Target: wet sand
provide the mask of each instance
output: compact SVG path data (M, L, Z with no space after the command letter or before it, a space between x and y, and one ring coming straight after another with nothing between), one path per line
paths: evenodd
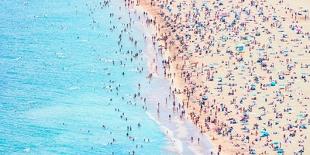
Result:
M212 150L212 145L210 142L208 137L200 132L190 121L184 118L180 118L180 111L177 111L173 106L174 101L172 92L168 90L171 85L168 80L163 77L159 70L157 76L153 77L149 84L141 88L142 92L142 96L146 96L147 100L148 113L151 118L160 125L162 130L170 141L170 145L166 149L172 153L179 154L194 154L205 155L209 154ZM200 139L198 143L198 138ZM190 138L193 137L193 140Z
M166 148L169 154L190 154L205 155L209 154L212 150L212 146L210 142L208 137L200 132L189 120L180 117L180 111L176 111L173 105L173 102L179 102L173 97L173 93L170 90L171 83L164 77L162 63L161 65L162 57L156 52L157 48L156 45L153 45L151 37L157 32L149 27L145 29L146 43L146 48L144 52L146 61L148 59L148 71L152 74L152 78L149 81L149 85L145 85L141 87L141 94L148 100L146 105L148 108L147 114L159 125L169 140L170 144ZM192 142L191 137L195 138ZM201 141L197 142L198 137ZM142 10L136 10L141 13ZM146 25L141 24L145 28Z

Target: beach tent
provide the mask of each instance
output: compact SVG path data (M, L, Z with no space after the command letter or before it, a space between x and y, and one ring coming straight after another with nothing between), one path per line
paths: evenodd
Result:
M243 53L245 49L245 45L241 43L239 44L237 44L235 48L236 48L237 51L241 53L242 51Z
M271 86L276 86L277 83L274 81L272 81L271 84Z
M244 44L249 44L256 39L252 36L250 35L246 35L241 38L245 41L241 42Z
M255 84L251 84L250 89L252 90L256 90L256 85Z
M272 143L274 146L274 150L277 151L280 147L279 146L279 142L277 141L273 141Z
M167 6L168 11L171 12L172 12L172 8L169 6Z

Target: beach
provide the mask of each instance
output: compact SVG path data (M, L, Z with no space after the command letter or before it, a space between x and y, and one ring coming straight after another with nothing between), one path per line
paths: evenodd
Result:
M143 8L147 17L146 21L151 26L155 27L156 33L153 37L158 47L157 51L163 58L162 63L164 67L165 76L170 82L172 91L179 103L176 107L180 112L180 117L185 117L193 122L201 132L206 134L211 141L216 154L308 154L309 137L309 110L308 106L309 102L309 40L309 2L295 1L279 1L275 2L261 1L201 1L140 0L136 1L126 1L134 7Z
M310 154L310 128L309 108L310 100L310 1L285 0L273 1L242 0L234 1L208 0L99 0L40 1L32 0L20 2L2 0L0 9L0 64L0 154L95 154L118 155L245 155L250 154L305 155Z

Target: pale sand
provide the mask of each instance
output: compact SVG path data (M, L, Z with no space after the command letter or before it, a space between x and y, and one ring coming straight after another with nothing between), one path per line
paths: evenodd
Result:
M300 10L299 6L310 8L310 1L283 1L282 3L265 1L255 1L259 7L251 6L250 1L244 2L238 1L223 1L220 6L218 1L207 1L199 0L194 2L177 0L173 1L169 0L157 1L151 6L151 0L144 0L139 3L156 21L155 27L157 31L156 37L158 45L163 47L161 51L164 59L168 62L165 66L167 77L171 82L177 97L185 106L186 116L194 122L201 131L207 134L211 139L216 151L218 144L222 146L221 154L250 154L249 148L255 150L256 154L277 154L272 143L277 141L280 147L284 149L285 154L292 154L304 148L304 154L310 154L309 129L309 119L307 114L304 119L296 116L301 113L310 114L308 106L310 93L309 74L309 67L304 67L310 64L310 40L309 36L310 28L309 17L305 20L303 15L295 15L296 11ZM240 13L243 8L240 18L232 28L227 27L235 18L233 11ZM234 47L242 42L245 46L244 53L239 53ZM200 110L199 102L205 93L209 98ZM206 28L186 27L192 26L197 21L201 22ZM291 29L290 25L302 26L301 33ZM260 132L264 128L270 135L266 137L260 137ZM207 2L209 10L201 11L202 2ZM225 18L225 22L221 22L220 16L225 14L229 15ZM303 123L308 129L298 129ZM273 80L277 82L275 86L269 86ZM263 58L263 63L256 63L259 58ZM232 124L228 119L236 120L236 124ZM266 18L257 15L261 11ZM255 85L255 90L250 89L251 85ZM177 40L177 34L183 41ZM283 75L284 79L279 79L279 75ZM248 122L243 123L239 120L243 119ZM200 9L196 13L193 8ZM292 10L284 9L289 6ZM242 37L248 36L247 41ZM158 6L164 4L163 9ZM160 12L166 16L159 16ZM204 121L209 117L211 121ZM234 129L228 133L229 128ZM167 9L171 9L171 14ZM178 12L178 4L180 9ZM188 99L187 94L190 94Z

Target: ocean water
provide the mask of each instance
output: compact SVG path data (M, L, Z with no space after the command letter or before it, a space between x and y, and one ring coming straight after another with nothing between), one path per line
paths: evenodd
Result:
M142 107L143 101L132 97L134 92L138 92L138 83L147 83L146 76L146 62L143 58L140 50L144 48L143 36L137 28L133 27L123 34L121 44L118 45L119 35L129 21L127 13L123 6L119 9L122 4L120 0L113 0L110 7L101 7L102 0L15 0L1 0L0 11L0 154L113 154L127 154L134 149L136 154L165 154L165 147L168 141L155 122L149 118ZM127 38L133 35L138 42L137 47ZM135 137L135 141L130 140L125 134L128 132L131 137ZM145 67L142 73L137 73L137 68ZM127 125L132 127L132 131L127 131ZM137 52L139 56L136 58L132 58ZM111 146L110 144L114 137L115 141ZM114 13L114 17L110 17L110 13ZM148 138L151 142L143 142ZM139 122L142 127L137 127Z

